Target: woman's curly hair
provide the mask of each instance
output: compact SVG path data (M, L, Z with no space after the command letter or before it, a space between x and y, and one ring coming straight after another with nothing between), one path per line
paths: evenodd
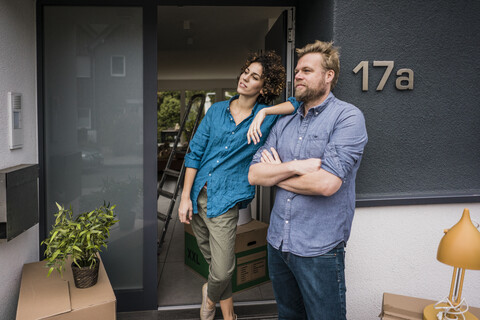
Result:
M254 53L250 54L241 70L241 75L252 63L256 62L261 64L263 68L262 78L264 79L263 92L257 99L258 103L270 104L280 95L285 87L285 70L280 57L273 51L268 51L264 53Z

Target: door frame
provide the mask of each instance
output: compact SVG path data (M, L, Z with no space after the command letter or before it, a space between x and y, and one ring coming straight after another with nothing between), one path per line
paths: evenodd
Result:
M38 136L39 184L39 257L43 257L44 248L40 244L47 236L46 205L46 179L45 126L44 84L43 77L45 71L43 65L44 53L43 38L44 6L103 6L107 7L128 6L142 7L143 13L143 96L144 106L143 129L144 155L143 184L144 196L143 203L144 213L143 260L143 290L115 290L117 301L117 311L158 310L157 285L157 199L156 194L157 174L157 163L156 158L157 150L157 7L170 5L181 6L282 6L297 7L297 0L203 0L191 1L155 0L36 0L36 32L37 54L37 114Z
M143 202L144 218L143 241L143 289L127 290L115 290L117 301L117 311L156 310L158 301L157 296L157 238L156 177L157 167L156 156L157 150L156 137L157 125L156 121L157 105L157 0L74 0L66 2L61 0L36 0L37 52L37 100L39 177L39 257L43 257L44 248L40 245L41 241L47 237L46 202L46 176L45 127L44 82L43 78L44 72L43 60L44 40L43 19L45 6L122 7L130 6L141 7L143 12L143 109L144 113L143 120L143 157L144 161L143 174L143 191L144 195Z

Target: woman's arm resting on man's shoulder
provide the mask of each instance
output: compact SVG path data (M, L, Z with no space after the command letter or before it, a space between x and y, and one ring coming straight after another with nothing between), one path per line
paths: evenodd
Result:
M267 115L273 115L290 114L294 112L297 108L289 101L288 101L272 106L261 109L257 114L251 124L247 133L247 139L249 144L253 141L254 144L257 144L259 142L262 135L260 127L264 120Z

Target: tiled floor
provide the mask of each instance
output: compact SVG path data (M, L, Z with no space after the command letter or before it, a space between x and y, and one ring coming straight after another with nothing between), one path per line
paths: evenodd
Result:
M159 283L158 284L158 304L160 308L170 306L195 305L201 303L201 287L206 280L184 264L184 229L177 217L178 202L172 216L158 262ZM270 282L262 285L249 289L234 294L234 302L247 302L251 301L257 303L260 301L269 301L274 300L273 290ZM166 210L169 201L161 198L159 201L159 207L160 211ZM158 222L159 234L161 234L163 226L163 222Z

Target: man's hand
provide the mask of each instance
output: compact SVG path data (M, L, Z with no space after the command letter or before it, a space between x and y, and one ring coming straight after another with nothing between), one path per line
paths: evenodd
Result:
M314 172L320 170L321 166L321 159L317 158L311 158L303 160L295 160L288 163L291 167L295 173L295 175L303 175ZM270 150L271 152L267 151L266 149L262 151L261 158L261 163L272 164L281 164L282 162L275 148L271 147Z
M270 148L271 152L271 153L266 150L266 149L262 151L261 160L262 163L277 164L283 163L282 162L276 150L272 147Z
M261 125L263 122L266 116L266 111L262 108L257 114L253 120L248 130L247 135L247 141L249 145L253 140L254 145L260 142L260 137L262 137L261 129Z
M182 197L181 200L178 211L178 215L181 223L188 224L189 224L192 219L193 211L193 206L190 197L185 197L187 198Z

